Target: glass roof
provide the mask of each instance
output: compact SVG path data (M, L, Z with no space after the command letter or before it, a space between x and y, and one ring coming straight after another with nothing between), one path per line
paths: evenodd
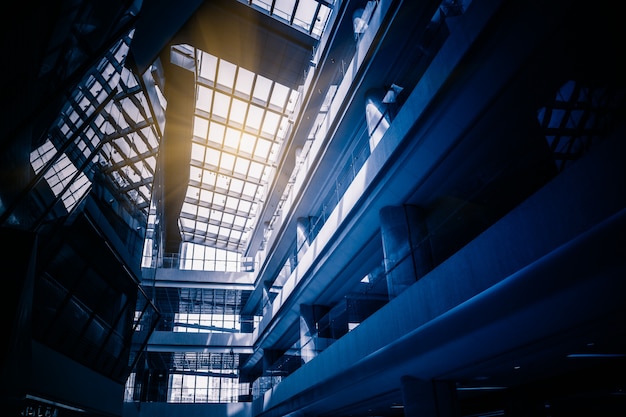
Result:
M93 186L94 172L99 171L107 178L115 198L144 220L148 215L159 143L159 134L152 119L144 92L134 74L123 65L133 36L131 32L110 49L101 60L85 77L71 95L53 127L49 130L46 140L31 153L31 163L35 172L46 179L57 199L62 202L69 213Z
M311 35L316 38L320 38L330 15L331 7L335 0L264 0L238 0L242 3L246 4L255 9L268 14L274 18L284 23L299 29Z
M197 49L195 53L197 69L196 104L194 119L190 170L188 187L180 215L180 223L183 240L242 253L245 249L250 232L254 226L259 207L264 201L267 182L271 176L287 131L287 123L297 101L299 92L232 63ZM189 45L173 46L173 52L189 56Z

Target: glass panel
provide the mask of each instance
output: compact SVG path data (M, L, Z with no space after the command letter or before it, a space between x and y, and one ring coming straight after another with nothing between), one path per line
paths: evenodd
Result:
M211 121L210 125L208 137L208 141L217 144L221 148L225 131L225 125Z
M196 107L200 110L210 113L211 109L212 99L212 90L204 86L199 85L197 95Z
M268 79L259 75L258 75L254 90L253 97L254 98L264 103L268 101L269 96L272 85L272 81Z
M215 81L215 77L217 64L217 57L206 53L202 52L200 56L201 60L200 67L200 76L210 81Z
M298 4L296 12L294 18L294 24L301 27L307 31L309 31L312 22L318 5L317 1L313 0L300 0Z
M268 141L263 139L259 139L257 143L257 146L255 150L255 156L262 159L266 159L271 148L272 143Z
M243 158L237 158L236 163L234 168L234 172L241 175L247 175L247 173L249 165L249 161Z
M237 80L235 85L235 89L236 93L243 95L245 99L249 99L251 93L254 80L254 73L243 68L239 68L238 73Z
M234 84L235 78L235 74L237 67L233 64L229 62L224 60L220 60L219 63L217 75L217 84L221 87L225 87L228 91L232 91Z
M276 0L274 6L274 14L281 18L286 19L284 20L290 21L294 10L295 0Z
M254 130L258 131L261 126L262 121L264 112L262 108L254 105L250 105L248 109L248 114L245 126Z
M207 148L206 153L206 158L205 162L210 165L215 166L219 166L220 156L220 152L216 150L211 148Z
M281 118L278 114L270 111L266 112L264 121L262 127L262 132L271 136L275 135Z
M196 143L192 143L192 159L201 163L204 161L205 147Z
M255 148L256 137L250 134L246 133L243 133L241 141L239 147L239 152L244 152L248 154L252 154L253 152L254 146Z
M290 92L289 88L280 84L275 84L273 89L271 98L270 103L275 106L281 111L283 111L285 107L286 101L288 97Z
M237 125L243 126L246 115L247 107L248 107L246 103L238 99L233 99L231 107L230 114L229 122L239 124Z
M331 9L325 5L321 5L316 20L315 18L314 26L312 31L313 35L315 35L320 38L325 28L329 18Z
M270 171L261 163L273 160L277 155L281 141L277 134L286 135L286 128L280 126L287 123L289 108L294 106L294 92L288 87L275 83L271 80L204 52L199 52L200 61L197 112L194 122L194 141L191 152L192 164L197 167L190 170L189 188L186 195L187 201L196 201L202 206L196 214L212 222L198 221L185 230L184 239L204 239L207 245L222 244L236 251L242 250L249 233L243 233L240 229L254 223L253 219L257 205L253 201L261 197ZM245 213L249 218L220 213L224 209ZM292 10L296 2L291 0L278 5ZM133 152L124 144L120 144L120 152ZM192 216L192 208L186 207L185 216ZM240 196L250 201L239 200ZM233 226L239 229L232 233ZM214 193L218 188L222 193ZM194 263L193 268L201 268ZM206 147L203 141L206 137ZM208 169L202 170L205 165Z
M228 113L230 105L230 97L224 94L219 92L215 92L214 102L212 115L226 120L228 116Z
M232 172L234 164L235 157L233 155L224 153L222 155L220 171L225 172Z
M229 128L226 129L226 134L224 140L224 147L228 147L234 150L236 152L239 146L241 132L239 130L235 129L229 127Z

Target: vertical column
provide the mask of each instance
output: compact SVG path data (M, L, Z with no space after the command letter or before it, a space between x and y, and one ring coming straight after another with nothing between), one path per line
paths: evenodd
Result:
M306 363L315 357L320 352L324 350L329 344L329 338L320 334L318 327L319 321L321 317L328 313L329 309L324 306L300 304L300 335L301 357L302 361Z
M432 258L430 242L424 214L418 206L404 205L406 206L387 206L380 210L380 217L385 269L389 298L393 299L405 289L432 269Z
M308 248L315 236L315 230L317 222L317 217L307 216L309 217L301 217L297 219L296 254L297 260L301 259L302 255L306 252Z
M271 304L270 302L271 298L270 295L271 285L266 282L263 283L261 303L262 309L262 311L264 315L268 313L268 312L271 308Z
M409 376L403 376L401 379L401 385L405 417L452 417L458 415L458 403L454 384L450 382L425 380Z
M382 137L389 127L391 122L390 116L387 112L386 106L382 101L385 94L385 89L371 89L366 94L366 104L365 108L366 122L368 128L370 151L374 149Z
M309 238L310 226L310 222L308 217L301 217L297 219L297 234L296 238L297 244L297 251L306 251L308 248L310 242Z

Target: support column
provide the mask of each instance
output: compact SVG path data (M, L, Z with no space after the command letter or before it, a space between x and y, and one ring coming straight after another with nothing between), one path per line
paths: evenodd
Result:
M406 375L401 378L401 384L404 407L404 413L405 417L453 417L458 415L458 404L455 387L452 382L437 381L425 380Z
M297 219L297 234L296 238L297 246L297 251L306 251L308 248L310 242L309 237L310 233L310 222L308 217L301 217Z
M300 304L300 334L301 358L304 363L308 362L327 347L330 343L329 338L324 335L320 334L318 327L319 320L328 313L329 309L325 306Z
M399 294L432 269L433 265L430 243L425 217L421 209L416 206L406 205L404 206L388 206L381 209L379 214L380 218L385 270L389 298L393 299Z
M305 253L315 236L315 230L317 222L317 217L307 216L309 217L301 217L297 219L297 233L296 240L297 244L296 249L296 255L299 260L304 253Z

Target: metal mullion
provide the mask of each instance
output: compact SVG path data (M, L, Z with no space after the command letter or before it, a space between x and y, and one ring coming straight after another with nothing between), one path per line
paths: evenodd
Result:
M228 239L223 239L219 234L206 232L207 234L204 239L194 239L195 243L204 244L208 241L216 245L215 247L220 249L231 250L235 251L239 250L240 242L235 243Z
M136 156L125 158L120 162L115 163L103 170L104 173L110 173L117 170L121 169L122 167L144 161L151 157L156 156L156 150L151 150L151 151L136 155ZM120 151L118 146L110 145L115 147L116 151L121 155L123 154ZM112 139L120 139L120 137ZM109 139L107 139L108 144ZM151 173L154 175L154 172Z
M295 0L295 2L291 12L290 20L289 22L290 26L293 26L293 24L298 5L299 5L299 0Z
M229 104L227 113L225 121L225 123L224 123L226 127L233 127L231 126L230 125L230 116L232 111L233 101L232 90L230 94L224 94L227 95L229 98ZM233 89L234 91L234 87L233 85ZM226 133L226 128L225 131Z
M117 95L121 98L126 98L130 100L136 107L141 115L143 120L149 119L150 117L146 111L143 104L139 98L138 99L138 94L143 94L144 92L140 84L130 87L121 91L125 94L121 93Z
M128 161L131 162L125 166L130 166L133 171L143 180L144 178L141 171L137 166L136 162L141 162L144 160L142 159L137 160L139 161L134 161L134 162L129 159ZM133 159L135 158L134 156Z
M236 198L237 200L241 200L245 201L249 203L256 203L256 200L252 198L242 195L237 194L239 193L229 193L230 190L227 190L226 194L221 192L214 186L208 186L200 182L199 187L193 184L189 184L202 190L209 191L214 193L218 193L226 196ZM256 184L259 188L261 185L251 181L246 181L252 184ZM200 181L192 180L198 182ZM232 177L230 178L236 178ZM187 199L187 197L184 198ZM200 201L200 199L197 200Z
M133 86L129 86L124 82L120 71L120 75L121 83L123 87L118 93L115 100L120 100L125 98L129 98L135 105L135 100L140 101L136 99L132 99L139 93L141 93L144 91L139 83ZM143 109L144 106L140 105L136 107ZM123 66L120 66L119 69L123 71Z
M256 87L257 81L259 75L255 73L252 80L252 83L250 91L250 95L248 101L249 105L250 103L251 105L254 98L254 92ZM274 3L276 1L275 0L272 2ZM272 7L273 9L273 4Z
M276 139L277 133L270 135L264 132L262 128L264 122L269 111L270 112L275 113L279 115L281 117L279 118L286 117L285 113L275 111L266 106L263 108L265 109L265 113L264 113L259 131L258 137L271 141L274 143L278 143L278 140ZM277 127L276 130L277 132L280 126L280 121Z
M115 184L119 187L117 188L120 189L129 185L129 184L133 184L133 183L124 171L123 168L127 167L129 165L124 165L119 167L121 168L115 171L120 177L121 177L123 181L127 183L128 184L123 186L123 187L117 184Z
M86 156L85 160L80 167L76 167L76 172L63 188L61 191L53 200L44 211L33 225L33 229L36 231L43 222L45 218L56 204L61 200L66 192L73 186L75 182L82 173L84 176L84 171L88 164L92 163L92 159L99 153L99 151L106 142L102 141L98 146L92 153L89 157ZM83 194L83 197L87 195L88 191Z
M159 144L159 139L158 132L155 132L155 129L157 129L157 125L155 124L153 119L151 117L135 123L135 130L132 131L140 136L143 141L148 149L156 149ZM152 145L149 141L154 137L156 144Z
M319 13L321 9L321 2L319 1L317 1L317 5L316 10L314 13L313 18L311 22L310 27L308 31L308 34L312 36L314 28L315 28L315 22L316 22L319 15Z
M244 132L252 134L251 132L247 132L246 125L247 127L247 119L249 115L250 111L250 108L252 104L249 100L244 102L248 105L247 106L243 119L243 121L241 131L241 135L242 137ZM232 103L234 99L234 98L235 97L231 98L231 109L232 107ZM258 138L258 134L254 134L254 136ZM241 137L240 139L240 144L241 142ZM255 141L255 145L256 147L256 143Z
M115 104L122 115L122 116L127 123L132 129L131 132L137 132L137 127L138 123L130 117L124 108L123 104L119 101L115 101ZM126 140L130 148L134 150L135 154L139 155L140 153L134 143L134 141L130 141ZM111 122L116 130L121 130L119 125L115 122ZM122 138L128 138L125 134Z
M134 189L136 190L142 186L148 185L152 183L152 178L142 178L142 180L138 182L132 184L132 186L127 186L119 189L120 192L124 192L125 193L129 191Z
M122 128L116 123L112 120L108 120L115 129L115 133L112 133L107 136L108 139L118 139L126 137L128 134L135 133L141 135L141 131L146 128L152 127L154 125L150 122L145 120L138 123L133 123L128 127Z
M122 33L126 37L127 32L133 28L137 20L137 16L133 16L127 23L104 40L101 47L98 47L96 51L92 51L84 62L64 80L57 86L53 90L50 95L53 98L46 103L54 102L56 98L60 98L66 95L66 91L70 89L74 83L79 84L82 77L86 70L97 67L109 50L116 45ZM41 104L30 113L23 124L26 125L37 115L45 111L47 104ZM0 225L7 219L1 219ZM108 96L105 102L109 101ZM16 135L13 131L12 135ZM20 126L18 129L22 129ZM61 49L63 50L64 46Z
M222 58L218 57L216 57L217 59L215 69L214 85L213 90L213 96L211 106L211 114L213 113L214 97L215 91L219 89L219 83L218 81L220 70Z
M194 216L187 213L181 213L180 216L182 218L193 221L199 221L197 217L194 217ZM216 220L208 219L206 223L214 226L223 227L221 222ZM243 232L246 230L240 226L234 225L231 226L233 227L228 227L228 229ZM223 213L225 212L221 210L220 210L216 210ZM190 228L190 229L197 230L197 229Z
M76 96L80 94L76 94L69 99L68 102L69 107L73 110L73 112L79 115L79 120L84 123L79 124L81 125L85 123L83 122L88 119L89 115L83 108L81 108ZM85 93L85 89L81 86L78 90L90 103L90 104L94 104L94 101L89 98ZM69 114L63 114L63 118L66 122L71 123L72 128L78 126L69 119ZM92 96L91 94L88 95Z
M270 110L271 103L271 101L276 83L272 80L270 81L272 81L270 89L268 96L268 99L264 107L266 111ZM281 114L283 113L281 112L277 112ZM288 98L287 96L286 101ZM283 108L285 107L284 105Z
M80 137L89 140L84 140L88 147L90 147L93 151L98 146L100 142L105 141L107 137L102 130L100 126L96 125L95 120L90 122L88 126L93 130L94 134L98 139L98 144L94 144L93 137L88 138L84 132L84 130Z
M263 165L267 167L273 167L274 164L268 162L264 160L253 155L250 157L244 156L225 150L207 144L206 147L224 153L231 155L235 157L243 158ZM220 167L214 166L219 169L215 171L225 175L231 175L222 173L224 172L219 172ZM210 167L211 166L205 163L202 165L206 166ZM205 169L210 169L209 167Z
M113 98L115 93L113 90L103 102L92 114L88 116L80 126L77 126L72 123L77 128L72 133L68 140L62 143L62 144L58 149L55 147L56 152L53 156L40 170L35 176L25 191L28 192L30 188L34 188L45 175L48 170L53 167L68 148L79 138L85 126L89 126L92 121L103 111L106 106Z
M205 162L200 165L196 164L195 165L192 161L191 166L204 170L210 171L216 174L228 176L232 178L238 179L244 181L248 181L246 176L239 174L235 172L227 174L222 173L218 171L218 167L207 163ZM212 191L207 188L204 188L210 191Z
M120 139L124 139L127 144L129 143L126 136L118 137L110 139L105 142L104 141L101 143L109 143L112 148L120 155L122 156L122 160L123 164L119 163L114 164L119 168L118 173L122 168L135 164L133 163L141 160L141 154L137 150L137 149L133 147L136 155L131 157L122 152L121 148L117 145L116 140ZM124 175L125 179L129 178Z

